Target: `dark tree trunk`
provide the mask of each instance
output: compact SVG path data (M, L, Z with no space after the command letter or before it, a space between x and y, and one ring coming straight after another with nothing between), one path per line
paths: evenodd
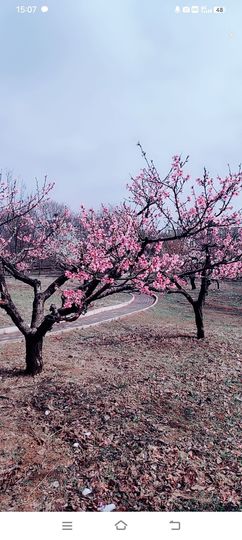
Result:
M208 295L208 291L209 287L211 284L211 280L209 279L207 279L205 285L205 293L206 297ZM204 296L204 300L205 302L205 298Z
M195 276L190 276L190 281L192 290L195 290L196 288L195 280Z
M202 303L198 303L196 300L193 305L195 316L196 325L197 329L197 339L203 339L205 336L204 332L203 315L203 308Z
M26 373L29 375L35 375L42 372L43 367L42 350L43 342L43 338L35 335L29 335L25 337L26 343Z

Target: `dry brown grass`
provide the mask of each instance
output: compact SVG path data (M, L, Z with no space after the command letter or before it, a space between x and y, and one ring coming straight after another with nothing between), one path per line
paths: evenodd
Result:
M239 392L239 379L241 364L241 316L239 312L229 313L213 310L211 294L206 315L207 338L199 343L194 337L195 331L189 307L168 297L148 312L111 323L46 339L44 354L46 362L44 373L32 380L16 372L23 367L23 343L1 344L1 385L0 398L1 418L0 422L1 434L0 457L1 487L0 503L2 511L37 511L96 510L102 504L114 502L119 510L238 510L241 492L239 459L241 455L241 396ZM92 488L92 493L86 497L81 494L84 487ZM226 301L235 307L231 292Z

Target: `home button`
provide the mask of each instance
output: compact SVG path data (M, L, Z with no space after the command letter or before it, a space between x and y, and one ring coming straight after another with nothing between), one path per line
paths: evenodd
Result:
M115 525L116 530L126 530L127 526L127 525L124 521L120 520L121 521L118 521Z

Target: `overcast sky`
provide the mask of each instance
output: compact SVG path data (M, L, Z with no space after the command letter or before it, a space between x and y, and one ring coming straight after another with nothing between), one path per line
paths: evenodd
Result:
M214 174L225 174L228 161L234 170L242 160L242 31L242 3L237 0L227 0L226 15L175 15L176 3L169 0L48 0L48 13L18 14L16 10L17 0L0 0L1 29L0 37L0 166L3 170L10 169L29 186L36 176L40 181L47 172L50 180L56 180L55 197L75 209L82 203L96 207L102 202L119 202L124 195L126 182L144 165L136 144L139 139L162 174L169 169L171 156L177 153L190 156L190 170L198 177L204 165Z

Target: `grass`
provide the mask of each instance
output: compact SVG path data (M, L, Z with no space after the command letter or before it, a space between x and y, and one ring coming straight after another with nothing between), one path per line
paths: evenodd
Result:
M9 277L7 281L10 294L11 294L12 298L24 319L29 324L31 320L33 297L34 299L32 288L26 284ZM129 296L124 293L120 293L99 300L94 303L91 308L98 308L125 302L129 300ZM76 285L74 280L70 280L67 284L59 289L45 304L45 313L48 313L50 305L53 303L60 306L61 304L61 294L64 289L71 288L72 284ZM4 311L0 309L0 328L13 325L12 321ZM43 290L56 278L54 277L41 276L42 290Z
M24 349L22 343L1 344L1 394L0 398L1 418L0 468L1 488L0 503L2 511L95 511L103 504L115 503L117 510L151 511L166 510L230 511L238 510L241 497L240 471L241 443L241 390L240 386L242 335L240 299L242 288L227 285L218 293L210 294L205 315L206 339L197 342L191 308L183 300L171 295L164 298L152 309L119 321L58 336L49 336L46 340L44 352L46 366L43 373L34 379L25 377L18 372L23 366ZM87 487L92 489L91 495L83 496L82 490ZM223 306L223 310L215 308L218 303Z

